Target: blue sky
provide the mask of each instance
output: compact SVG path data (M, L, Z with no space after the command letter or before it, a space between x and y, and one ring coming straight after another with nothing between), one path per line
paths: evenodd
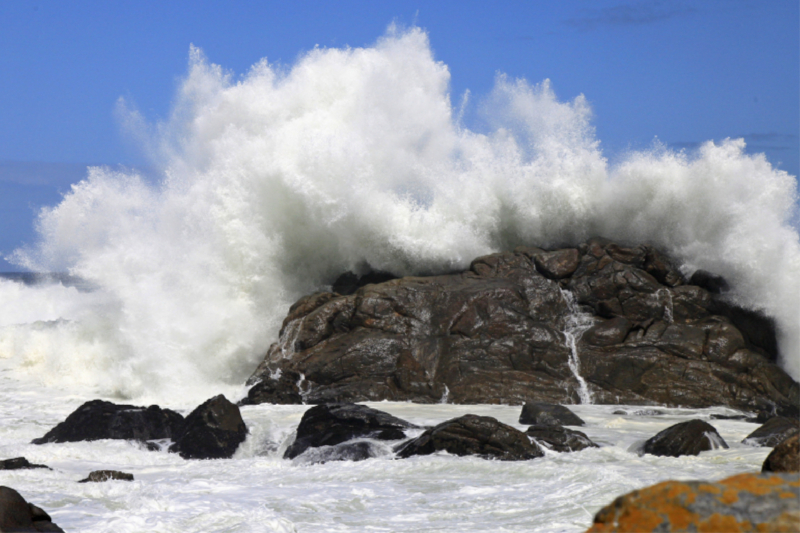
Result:
M113 111L119 96L134 104L151 122L165 117L186 68L190 43L200 47L210 60L239 75L262 58L289 66L303 52L319 47L365 46L374 43L392 22L427 29L434 54L450 68L452 101L457 103L465 90L478 97L489 92L499 71L537 83L548 77L561 101L584 93L594 111L597 136L610 161L628 149L647 148L655 138L672 147L692 149L702 141L744 136L749 152L764 152L773 164L797 176L800 165L800 5L796 0L613 1L583 0L549 1L315 1L293 2L74 1L66 2L7 0L0 7L0 256L33 239L34 215L41 206L55 204L70 185L85 176L86 165L147 165L141 151L122 131ZM0 272L16 269L0 259Z

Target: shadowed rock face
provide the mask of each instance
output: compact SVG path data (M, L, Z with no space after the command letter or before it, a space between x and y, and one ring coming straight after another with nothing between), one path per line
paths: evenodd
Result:
M169 452L178 453L185 459L211 459L228 458L232 456L238 447L246 438L248 431L238 407L229 401L221 394L208 400L199 406L187 416L182 431L175 438L175 443L169 448Z
M7 532L57 532L64 533L64 531L51 521L51 517L43 510L37 506L28 502L14 489L4 486L0 486L0 531Z
M524 405L519 418L519 424L539 425L544 426L550 425L557 426L562 425L581 426L586 425L584 421L565 406L542 403L529 402Z
M774 447L789 437L800 433L800 422L797 418L779 417L773 417L746 437L742 442L748 444L759 446Z
M787 532L800 530L800 508L796 505L800 494L800 479L797 475L785 474L760 475L754 474L741 474L716 482L693 481L689 482L667 481L621 496L598 512L594 519L594 524L586 533L603 533L683 531L750 532L754 531Z
M408 277L360 287L352 294L319 293L304 297L291 307L277 341L247 383L255 385L247 401L257 403L263 401L320 403L389 400L429 403L445 399L453 403L577 403L582 385L569 365L571 349L567 331L575 339L580 373L594 402L695 407L725 405L741 410L798 416L800 386L774 363L774 330L758 326L758 318L739 309L701 287L688 284L666 256L648 246L625 247L598 237L574 248L549 251L524 247L475 259L467 271L442 276ZM569 328L576 310L585 313L586 332ZM753 330L745 335L734 323L739 323Z
M473 455L488 459L509 460L526 460L540 457L544 455L537 445L531 442L526 434L493 418L474 415L464 415L464 416L444 422L426 431L415 439L403 444L397 448L397 457L406 458L416 455L427 455L444 450L451 454L460 456Z

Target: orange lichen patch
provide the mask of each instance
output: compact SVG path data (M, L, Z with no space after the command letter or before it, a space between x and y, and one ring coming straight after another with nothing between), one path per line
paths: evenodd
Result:
M797 498L797 495L793 493L789 492L783 492L779 493L779 495L780 498Z
M800 511L795 512L787 512L782 514L775 520L767 524L757 524L755 531L759 533L797 533L800 529Z
M737 502L739 499L739 492L734 489L726 489L718 500L727 505L730 505Z
M698 490L704 492L715 494L719 494L721 491L720 487L717 486L712 484L707 483L703 483L698 486Z
M720 481L719 484L724 485L738 491L745 491L755 495L765 495L773 491L776 487L784 484L783 479L778 476L763 477L755 474L740 474Z
M725 515L718 513L713 513L708 519L701 521L696 524L697 533L741 533L754 531L752 525L749 521L739 523L733 516Z

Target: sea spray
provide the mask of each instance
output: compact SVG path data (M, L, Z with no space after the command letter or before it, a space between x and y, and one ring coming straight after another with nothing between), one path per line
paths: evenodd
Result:
M597 234L623 242L647 242L668 251L688 271L699 267L725 276L733 287L729 295L742 305L763 310L778 320L783 365L795 377L800 376L800 238L789 222L796 207L796 178L771 167L763 155L746 156L742 139L705 144L695 153L674 152L662 146L629 155L610 167L594 135L587 98L559 103L547 81L537 85L499 75L494 89L479 107L488 129L476 131L461 123L450 101L448 67L434 58L424 31L414 27L406 31L392 29L371 48L313 49L289 68L275 68L264 59L238 79L191 50L188 74L179 89L173 114L165 122L143 129L159 180L147 180L134 173L95 168L54 207L43 209L38 218L39 241L12 255L17 264L43 271L68 271L96 285L95 301L75 299L74 319L43 332L24 326L0 330L0 349L18 373L106 394L187 402L204 399L210 391L242 383L274 341L288 308L298 297L329 285L339 273L366 265L398 275L439 272L466 267L474 257L522 244L544 246L569 244ZM141 116L127 105L128 124L143 124Z

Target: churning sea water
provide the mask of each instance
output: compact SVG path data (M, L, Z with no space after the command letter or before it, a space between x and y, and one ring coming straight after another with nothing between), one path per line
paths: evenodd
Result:
M560 103L547 81L536 85L499 76L492 93L476 106L485 126L469 129L451 102L448 67L434 58L424 31L415 28L390 31L371 48L313 49L287 69L262 61L237 78L194 49L170 119L152 126L124 101L118 111L152 157L155 177L94 167L58 203L38 215L39 240L14 252L9 260L37 272L66 272L73 277L40 282L0 277L0 458L23 455L55 470L0 472L0 480L44 508L67 531L569 531L587 528L595 511L621 493L667 478L715 479L759 468L768 450L736 444L754 428L744 422L714 421L731 448L678 459L637 456L630 448L674 422L719 411L667 409L662 416L617 416L611 406L579 405L576 410L588 423L585 432L604 447L515 464L440 455L399 461L386 456L357 463L304 464L279 459L305 407L264 405L243 408L251 434L232 461L187 461L166 453L148 452L123 441L34 446L29 444L86 400L98 398L187 410L219 392L234 400L244 395L243 383L275 339L288 307L300 296L327 286L342 272L375 268L399 275L442 272L466 267L474 257L520 245L563 246L597 234L623 242L648 242L671 254L687 274L700 267L724 276L733 288L730 298L777 318L782 365L796 379L800 374L800 240L791 222L797 210L797 178L772 167L763 155L747 155L741 138L706 144L694 153L676 152L659 145L609 165L594 134L586 98ZM519 407L381 404L377 407L417 423L435 423L466 412L490 415L515 425ZM117 468L135 474L134 483L76 484L89 470Z

